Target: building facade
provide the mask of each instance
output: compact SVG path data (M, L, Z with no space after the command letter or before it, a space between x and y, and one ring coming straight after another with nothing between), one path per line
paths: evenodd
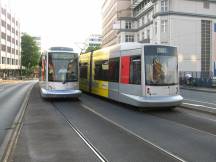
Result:
M131 0L130 9L131 7L131 15L127 16L117 17L121 27L116 31L117 43L126 42L135 42L159 44L178 46L179 62L179 70L185 72L199 72L198 75L205 78L216 76L216 32L216 1L212 0Z
M117 30L113 30L113 23L115 23L119 22L119 18L122 17L130 17L131 15L131 10L130 6L131 4L131 0L105 0L103 1L102 10L102 47L105 47L113 45L118 43L118 39L117 36L118 32Z
M21 63L21 42L20 27L20 23L16 16L8 9L1 4L0 5L0 16L1 20L0 29L1 36L0 41L0 78L5 78L19 75L19 71Z
M102 36L99 34L91 34L88 39L87 39L85 43L86 47L85 48L91 47L95 48L93 47L100 47L102 43Z

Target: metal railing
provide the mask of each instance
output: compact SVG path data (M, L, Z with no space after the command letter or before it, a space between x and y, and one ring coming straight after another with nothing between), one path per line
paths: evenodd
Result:
M188 85L192 86L207 87L211 87L216 86L215 83L215 79L213 77L213 73L211 72L199 72L189 71L185 71L183 72L179 72L179 79L180 85ZM190 77L187 76L192 76Z

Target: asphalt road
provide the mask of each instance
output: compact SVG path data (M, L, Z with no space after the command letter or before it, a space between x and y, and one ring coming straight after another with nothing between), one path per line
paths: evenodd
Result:
M204 110L204 111L212 113L216 115L216 91L214 92L208 92L185 89L181 89L181 93L184 98L183 105L184 106L195 109L202 111Z
M91 95L83 94L79 101L64 100L54 101L46 101L41 99L38 91L38 87L35 87L31 95L28 110L17 146L12 161L27 161L40 162L44 161L49 162L66 161L116 161L121 162L131 161L135 162L144 161L181 161L202 162L206 161L211 162L216 162L216 117L207 115L197 114L197 112L189 112L180 108L170 111L138 111L133 107L113 102Z
M16 116L25 97L27 92L34 83L32 82L22 82L24 83L20 83L14 84L15 83L9 84L0 84L0 147L3 142L4 138L8 131L8 130L12 129L12 124Z

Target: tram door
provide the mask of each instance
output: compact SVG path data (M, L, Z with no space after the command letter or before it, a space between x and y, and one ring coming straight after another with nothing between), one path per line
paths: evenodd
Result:
M141 76L141 49L134 49L132 50L122 51L121 62L120 69L121 67L120 73L120 77L119 90L120 96L124 98L127 95L131 95L140 96L142 95Z
M112 100L117 100L118 102L119 98L119 81L120 77L119 79L120 63L120 51L112 51L111 53L110 51L109 66L109 71L108 73L109 77L108 75L109 81L109 98L114 99Z

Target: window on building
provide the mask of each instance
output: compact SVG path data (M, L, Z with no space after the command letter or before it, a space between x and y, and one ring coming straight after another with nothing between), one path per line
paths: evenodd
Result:
M121 59L117 58L111 58L109 61L109 73L108 71L109 81L112 82L119 82L119 60Z
M94 73L95 71L94 80L96 80L108 81L108 60L105 60L101 61L96 61L95 64Z
M13 27L12 29L12 33L15 33L15 29Z
M1 33L1 37L2 39L6 39L6 33L2 32Z
M139 27L143 26L142 25L142 19L140 17L139 22Z
M10 65L11 63L11 59L9 58L7 58L7 64Z
M6 27L6 22L3 20L1 20L1 25L4 27Z
M16 60L16 65L18 65L18 60Z
M147 15L147 23L151 22L150 21L150 13L147 13L146 17Z
M18 45L18 40L16 40L16 45Z
M157 22L154 23L155 35L157 34Z
M12 54L15 54L15 50L16 49L12 48Z
M168 21L166 20L161 20L161 32L165 33L166 31L167 33L168 25Z
M7 52L10 53L11 53L11 47L7 47Z
M16 29L16 34L18 37L18 31Z
M134 42L134 35L125 35L125 42Z
M210 5L209 7L209 2L210 1L206 0L203 2L203 7L207 9L209 9Z
M145 16L143 16L142 19L142 23L144 26L145 22Z
M11 36L8 36L7 34L7 41L10 42L11 42Z
M148 28L147 33L147 39L150 39L150 30Z
M10 19L11 19L11 14L9 13L7 13L7 18Z
M142 40L146 39L145 38L145 32L143 30L142 35Z
M141 56L133 56L131 57L130 58L130 78L129 83L132 84L139 84L137 85L141 84Z
M126 21L125 24L125 28L128 29L132 29L132 22L130 21Z
M168 0L162 0L161 3L161 12L167 12L168 10Z
M6 57L2 57L2 64L6 64Z
M15 44L15 40L16 39L12 38L12 43Z
M11 25L7 24L7 28L10 32L11 28Z
M2 44L1 46L1 50L4 51L6 51L6 46Z
M87 79L88 78L87 74L88 76L88 63L81 63L80 66L80 78Z
M6 15L6 9L2 8L1 10L3 15Z
M138 32L137 35L137 42L140 41L140 36Z

